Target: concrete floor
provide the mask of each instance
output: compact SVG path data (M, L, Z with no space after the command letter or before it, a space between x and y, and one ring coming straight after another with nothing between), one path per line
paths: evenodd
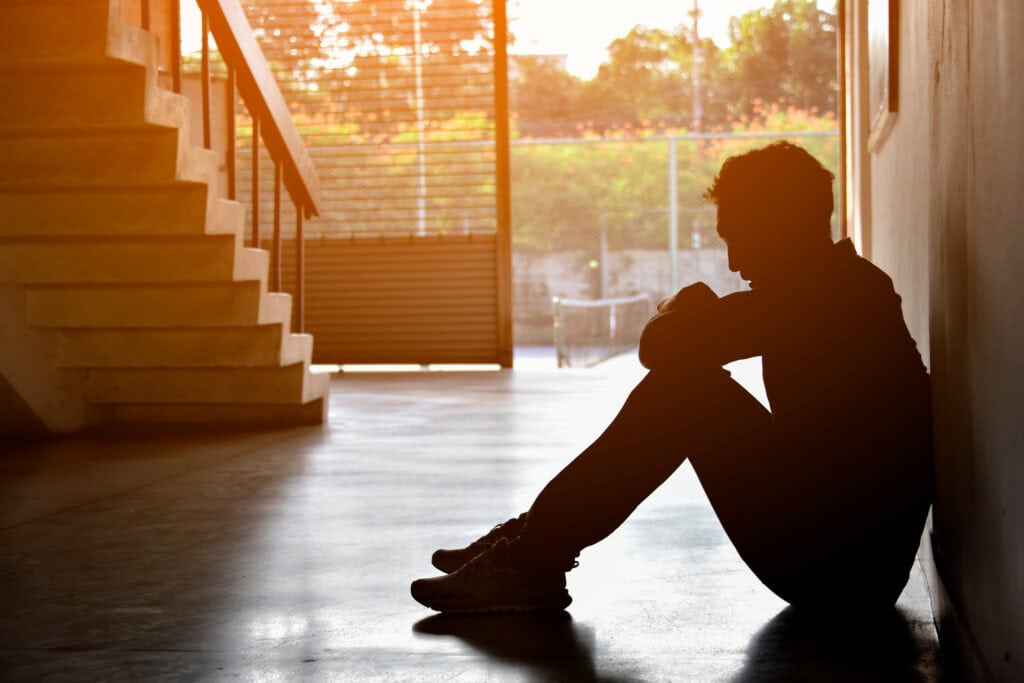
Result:
M540 486L601 430L641 372L632 360L591 371L530 369L503 372L346 374L334 382L329 426L249 435L66 438L43 443L6 443L0 464L0 680L205 680L930 681L942 679L926 587L916 570L891 621L866 628L850 625L840 610L825 623L804 623L749 573L731 548L688 466L683 468L607 541L584 552L568 583L575 601L565 614L546 616L455 618L435 615L409 598L408 582L434 573L428 561L433 548L461 544L528 506Z

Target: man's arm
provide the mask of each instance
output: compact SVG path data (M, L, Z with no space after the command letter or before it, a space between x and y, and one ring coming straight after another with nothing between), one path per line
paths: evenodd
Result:
M647 323L641 335L639 354L641 364L651 370L666 368L682 369L709 365L720 366L734 360L760 355L763 350L764 320L758 297L754 292L739 292L719 298L703 281L682 289L676 295L658 305L659 313Z

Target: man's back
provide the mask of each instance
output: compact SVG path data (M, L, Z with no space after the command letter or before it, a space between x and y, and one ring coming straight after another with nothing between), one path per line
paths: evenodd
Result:
M932 492L930 397L928 374L904 322L899 299L887 274L856 254L848 239L833 246L828 255L773 287L734 294L719 300L730 319L709 318L733 336L742 336L742 354L761 354L766 391L771 407L771 425L761 461L744 463L764 485L755 502L760 518L755 531L761 559L751 558L751 565L763 562L765 553L787 556L769 558L766 572L786 578L762 577L782 595L804 592L811 583L861 585L873 596L886 592L881 586L902 587L914 556ZM699 474L703 463L693 460Z
M903 319L899 296L895 292L890 278L868 261L858 256L848 239L834 245L828 258L811 266L786 284L771 291L755 291L738 294L760 300L756 311L760 351L763 358L764 380L776 427L784 434L795 428L804 440L814 431L827 441L855 442L866 438L869 443L891 434L889 423L911 406L906 403L916 391L918 400L927 396L928 375Z

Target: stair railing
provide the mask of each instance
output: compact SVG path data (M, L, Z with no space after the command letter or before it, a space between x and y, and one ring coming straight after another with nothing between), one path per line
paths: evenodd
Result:
M252 118L252 246L260 248L259 148L262 140L274 165L274 217L269 288L280 292L282 285L281 189L286 189L295 207L296 224L295 247L295 330L302 333L304 326L304 219L319 215L319 180L311 158L295 125L288 107L238 0L195 0L202 14L201 71L200 77L203 136L204 147L211 150L211 80L209 35L213 36L228 72L227 92L229 93L226 142L227 197L236 199L236 137L234 127L234 103L238 93ZM139 0L140 22L144 30L151 30L154 14L152 5L159 3L169 42L172 87L176 93L182 93L181 14L179 0Z

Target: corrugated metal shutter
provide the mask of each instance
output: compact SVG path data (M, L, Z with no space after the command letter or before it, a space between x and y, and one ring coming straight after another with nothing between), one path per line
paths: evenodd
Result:
M508 215L508 150L505 59L506 27L503 3L486 0L351 0L327 4L308 0L244 0L250 19L279 80L322 180L321 216L306 224L305 330L314 334L317 362L494 362L511 365L511 266ZM273 223L273 169L265 158L261 164L261 234L268 240ZM239 199L250 205L250 149L239 148ZM291 288L293 214L289 206L284 215L286 289ZM320 34L319 44L303 42L312 33Z
M310 326L315 323L314 362L327 363L494 363L498 341L497 309L494 304L499 289L495 268L495 235L447 236L392 238L311 239L306 244L306 316ZM287 242L285 265L292 265L293 243ZM285 284L290 287L294 268L285 271Z

